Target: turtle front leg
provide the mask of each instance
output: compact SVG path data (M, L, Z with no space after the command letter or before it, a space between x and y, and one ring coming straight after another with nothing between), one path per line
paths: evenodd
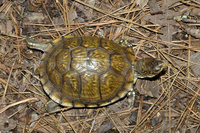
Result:
M133 108L134 107L135 97L135 92L133 88L130 90L130 93L129 91L127 95L128 99L129 108Z

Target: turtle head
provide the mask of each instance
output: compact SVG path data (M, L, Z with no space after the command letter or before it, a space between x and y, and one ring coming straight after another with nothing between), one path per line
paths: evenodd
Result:
M166 64L162 61L156 58L144 58L142 59L137 62L136 63L134 67L137 78L151 78L155 76L161 72L166 66Z

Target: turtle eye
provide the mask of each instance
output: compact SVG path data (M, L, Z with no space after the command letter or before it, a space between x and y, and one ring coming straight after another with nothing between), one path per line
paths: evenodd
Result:
M154 72L155 74L160 72L162 70L162 66L158 65L160 66L155 66L154 68Z
M160 70L160 66L156 66L155 69L155 70L159 71L157 70Z

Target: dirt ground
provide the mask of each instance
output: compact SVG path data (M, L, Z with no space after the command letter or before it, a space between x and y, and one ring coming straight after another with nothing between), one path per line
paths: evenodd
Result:
M96 133L126 133L130 132L135 133L200 133L200 29L200 0L99 0L1 0L0 3L0 133ZM123 39L128 41L134 52L136 61L143 58L148 57L158 58L164 61L167 66L163 72L155 78L151 79L138 79L135 88L136 98L134 107L130 108L126 97L113 104L104 107L94 108L75 108L59 106L58 112L50 113L45 108L46 103L50 100L49 96L45 93L41 84L38 69L43 52L38 50L31 49L27 47L26 38L33 38L38 42L48 43L61 36L92 36L109 39L118 42Z

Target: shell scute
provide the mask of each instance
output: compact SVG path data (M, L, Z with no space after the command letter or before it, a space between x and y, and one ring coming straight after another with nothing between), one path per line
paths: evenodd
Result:
M109 71L106 73L102 75L101 74L100 81L100 89L101 95L103 100L110 99L112 98L110 97L115 97L118 91L122 88L124 81L123 76L120 75L110 70L111 71Z
M107 70L108 70L109 66L109 57L110 57L108 53L105 50L98 48L94 50L88 52L88 55L89 59L87 63L88 63L88 69L91 70L101 73Z
M132 69L129 69L125 77L127 82L133 82L134 80L134 68L130 68Z
M47 75L48 74L52 72L54 69L56 65L55 58L56 57L51 56L53 57L50 57L47 61L43 62L46 63L46 68L45 66L43 67L39 67L44 69L45 67L46 71ZM41 72L43 71L41 70L40 70Z
M62 79L61 75L58 71L54 70L48 75L49 77L49 79L53 84L56 88L61 88L61 86L62 82L61 84Z
M119 54L115 54L111 55L111 68L116 72L123 75L125 73L126 73L131 66L127 59L126 59L125 55Z
M81 46L82 46L86 48L95 48L99 47L100 43L100 38L94 37L82 37L81 40Z
M99 83L100 85L99 80L98 73L88 71L86 72L85 73L81 75L81 83L82 87L81 89L80 100L82 100L82 99L86 101L86 103L89 102L93 101L97 101L101 99L101 96L99 90L100 92L99 87Z
M115 53L113 52L120 53L124 53L124 51L123 47L122 47L116 43L110 40L105 39L101 39L101 47L105 49L110 53Z
M71 65L72 69L73 69L80 73L86 71L87 69L87 61L88 59L87 54L87 50L85 48L81 47L76 47L78 48L73 49L71 53L71 59L72 57Z
M70 70L70 63L69 63L71 59L70 53L68 49L64 49L58 53L55 58L55 62L54 62L56 66L55 68L58 72L59 70L59 73L63 73L69 70Z
M66 72L66 73L62 75L62 84L63 82L62 92L63 98L64 96L67 100L67 98L71 100L74 99L74 100L78 100L80 97L80 82L79 84L80 80L79 75L77 72L73 71L70 71Z
M63 41L63 48L65 49L69 49L74 48L80 45L81 41L81 38L79 37L74 37L70 38L64 37L62 41Z

